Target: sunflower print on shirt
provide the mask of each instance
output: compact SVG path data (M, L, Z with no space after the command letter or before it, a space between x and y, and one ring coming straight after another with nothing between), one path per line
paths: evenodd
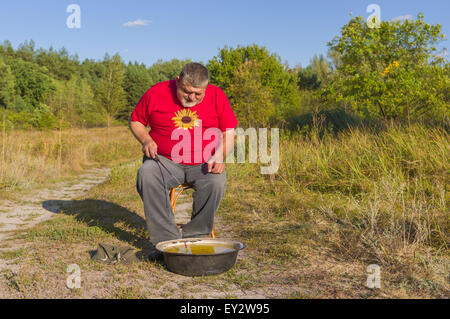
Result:
M192 112L190 111L192 110L182 109L184 110L177 111L175 114L176 116L172 118L177 128L181 128L187 130L188 130L197 126L199 126L200 123L196 111Z

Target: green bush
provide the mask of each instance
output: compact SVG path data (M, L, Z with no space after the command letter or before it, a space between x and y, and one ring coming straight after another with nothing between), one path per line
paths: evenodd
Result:
M44 104L40 104L39 107L34 110L32 114L32 121L33 125L35 128L44 129L50 129L58 127L58 121L56 117L52 114L50 107Z

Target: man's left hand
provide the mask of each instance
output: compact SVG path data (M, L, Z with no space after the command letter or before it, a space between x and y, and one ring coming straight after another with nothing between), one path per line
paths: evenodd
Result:
M207 162L208 169L208 173L219 174L223 173L223 172L225 169L225 164L221 161L216 160L218 159L212 158Z

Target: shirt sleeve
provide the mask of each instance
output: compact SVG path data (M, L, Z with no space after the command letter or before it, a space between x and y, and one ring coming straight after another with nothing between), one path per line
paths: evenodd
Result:
M135 108L131 116L131 121L135 122L139 122L143 124L145 126L147 126L149 121L150 97L150 90L149 90L142 96Z
M237 119L226 95L220 88L217 88L216 107L217 112L219 121L219 129L223 132L233 129L237 127L238 123Z

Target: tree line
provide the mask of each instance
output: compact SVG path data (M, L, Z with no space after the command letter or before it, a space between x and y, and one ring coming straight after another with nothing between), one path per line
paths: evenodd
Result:
M0 47L0 111L7 112L9 121L18 127L52 128L58 126L62 118L66 126L83 127L89 127L111 125L126 121L132 108L147 89L155 83L173 78L179 73L183 65L189 61L174 60L167 62L159 61L150 67L138 62L125 64L118 54L111 56L106 54L103 60L99 61L88 59L80 62L78 56L69 54L66 49L54 50L36 49L33 40L22 43L15 51L9 41L5 41Z
M211 73L211 83L220 86L227 94L242 127L261 127L274 126L286 128L297 128L313 115L321 114L335 126L350 119L371 121L384 120L409 121L422 119L448 123L449 110L450 66L443 56L438 54L436 47L445 37L439 24L433 25L425 23L423 14L418 14L417 19L401 21L383 21L379 28L370 28L362 17L352 17L337 36L328 43L328 56L315 55L308 66L290 67L282 61L279 55L257 45L239 46L232 48L226 46L205 64ZM107 55L100 62L88 58L81 62L77 55L69 55L66 49L36 49L33 40L25 42L14 49L8 40L0 44L0 112L7 115L8 125L20 128L55 128L61 125L75 127L111 126L126 123L133 109L146 90L158 82L174 79L189 60L160 61L150 66L137 62L125 64L119 54Z

